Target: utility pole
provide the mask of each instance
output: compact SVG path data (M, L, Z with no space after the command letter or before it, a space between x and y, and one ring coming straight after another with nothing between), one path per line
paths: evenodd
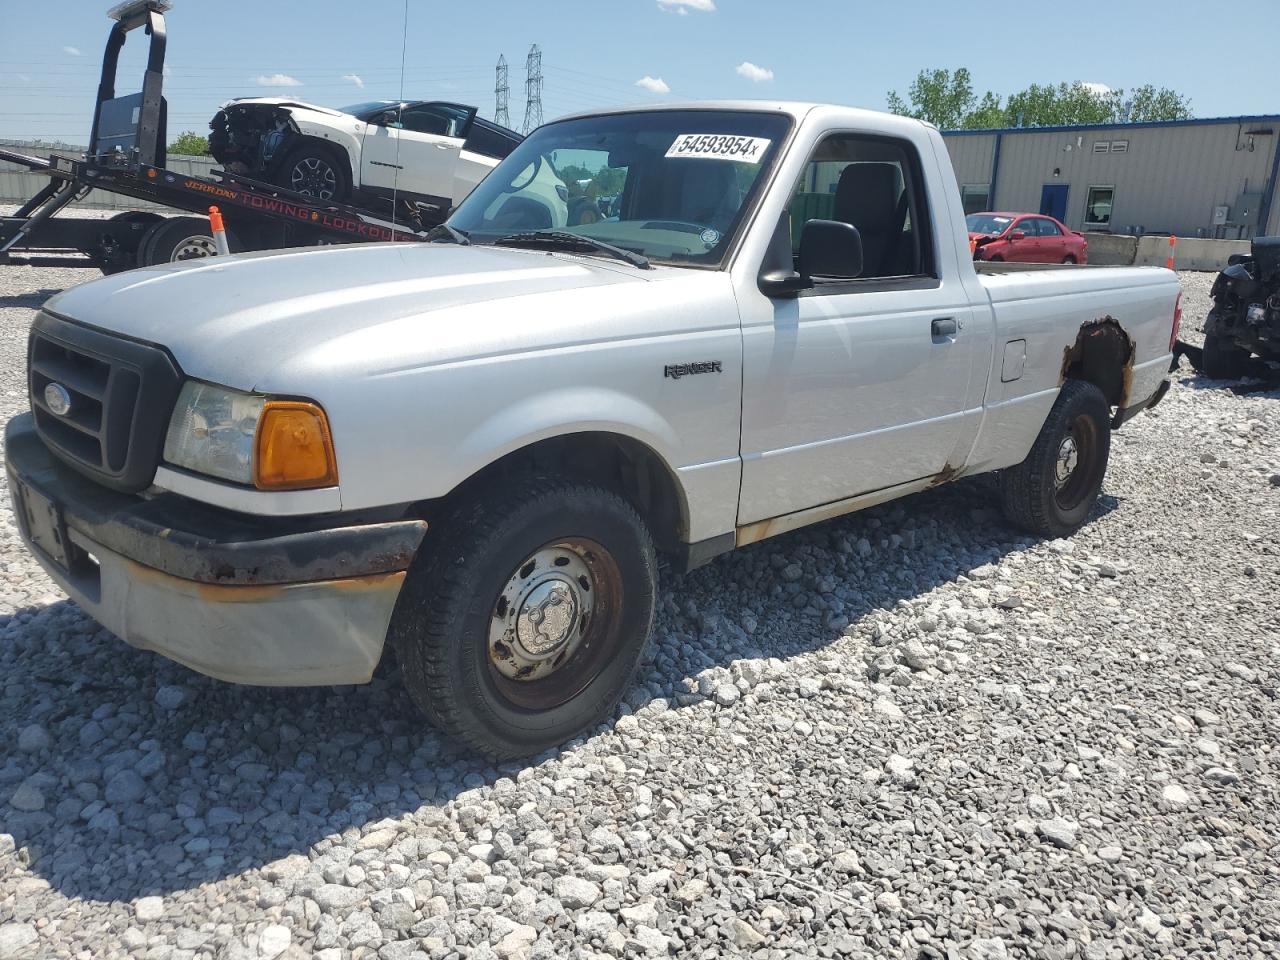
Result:
M542 97L543 84L542 67L542 55L539 46L534 43L529 52L526 64L526 106L522 132L526 135L543 123Z
M495 111L495 123L504 127L510 127L509 110L509 98L508 65L504 55L500 55L497 63L495 93L496 102Z

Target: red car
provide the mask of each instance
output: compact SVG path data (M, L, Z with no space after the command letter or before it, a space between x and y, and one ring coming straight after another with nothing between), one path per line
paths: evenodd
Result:
M991 212L969 214L966 219L975 260L1040 263L1083 264L1087 263L1087 242L1083 234L1071 230L1055 218L1043 215Z

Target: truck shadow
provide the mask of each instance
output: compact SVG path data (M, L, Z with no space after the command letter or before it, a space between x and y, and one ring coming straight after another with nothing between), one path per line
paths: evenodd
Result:
M27 869L67 896L112 902L174 892L251 871L354 827L413 814L427 832L438 810L467 790L515 777L526 767L557 763L558 750L528 762L494 765L426 726L400 689L394 664L385 664L371 684L359 688L286 690L233 686L204 678L151 654L135 651L96 627L71 602L24 608L0 620L3 719L0 731L0 833L11 834ZM891 608L1036 543L999 523L989 482L965 481L756 545L665 584L652 656L625 699L632 712L661 697L674 709L697 700L698 673L745 658L790 657L821 648L873 611ZM20 733L33 724L42 727L52 741L29 752L19 748ZM1104 496L1094 519L1114 509L1119 501ZM611 720L592 736L612 730Z

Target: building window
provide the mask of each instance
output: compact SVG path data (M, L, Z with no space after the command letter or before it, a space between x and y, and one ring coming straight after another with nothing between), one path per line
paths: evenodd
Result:
M1109 228L1111 223L1114 195L1114 186L1091 186L1088 191L1085 213L1085 222L1087 226Z
M964 215L981 212L987 212L989 201L989 185L985 184L978 185L966 185L962 187L962 197Z

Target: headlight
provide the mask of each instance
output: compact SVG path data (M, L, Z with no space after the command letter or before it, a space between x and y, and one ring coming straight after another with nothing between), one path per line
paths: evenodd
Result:
M233 482L270 490L304 489L334 485L337 481L336 461L326 415L318 405L301 401L277 400L189 380L182 388L166 436L163 458L172 465Z

